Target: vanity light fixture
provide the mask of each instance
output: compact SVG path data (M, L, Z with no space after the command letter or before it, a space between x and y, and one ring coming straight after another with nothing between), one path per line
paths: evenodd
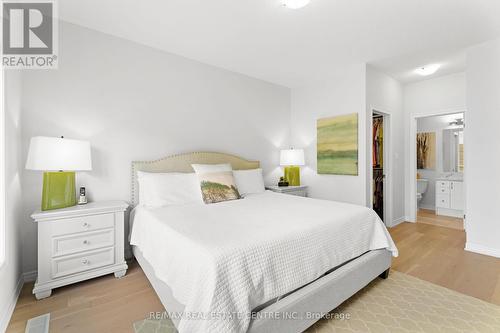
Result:
M450 126L463 126L464 124L464 122L462 118L457 118L456 120L449 123Z
M440 67L440 65L438 64L432 64L424 66L415 69L415 73L420 74L418 75L426 76L434 74Z
M310 0L281 0L283 5L284 6L291 9L299 9L303 7L304 7L310 3Z

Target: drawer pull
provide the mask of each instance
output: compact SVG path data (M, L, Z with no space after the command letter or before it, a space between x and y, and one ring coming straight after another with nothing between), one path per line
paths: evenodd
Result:
M88 265L89 264L89 260L85 258L84 259L83 258L81 262L83 263L81 264Z
M91 226L86 222L84 222L83 225L84 228L88 228Z
M84 245L88 245L89 243L89 241L88 240L84 240L83 243Z

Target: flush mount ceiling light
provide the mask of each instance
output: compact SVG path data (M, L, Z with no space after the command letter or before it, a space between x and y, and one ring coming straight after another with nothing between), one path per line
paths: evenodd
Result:
M298 9L304 7L310 3L310 0L281 0L283 5L284 6L291 9Z
M416 69L415 72L416 73L423 76L426 76L434 74L440 67L440 65L438 64L430 64L432 65L423 66Z

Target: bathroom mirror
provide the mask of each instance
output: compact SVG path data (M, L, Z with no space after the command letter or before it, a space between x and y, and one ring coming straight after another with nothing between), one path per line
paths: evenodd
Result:
M463 132L463 128L453 128L451 129L444 129L442 133L443 135L443 172L464 172L464 147Z

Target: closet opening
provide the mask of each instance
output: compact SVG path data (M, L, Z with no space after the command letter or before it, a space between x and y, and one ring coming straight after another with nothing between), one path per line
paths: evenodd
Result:
M372 153L373 161L372 159L373 175L373 208L382 220L384 220L384 180L385 176L384 171L384 161L383 157L384 139L384 117L375 113L373 115L373 142Z
M391 148L390 143L390 114L374 110L372 110L371 118L370 137L370 150L371 152L369 173L370 171L370 197L371 207L378 215L387 226L392 226L391 185L390 168L391 162L390 160L391 156L390 152Z

